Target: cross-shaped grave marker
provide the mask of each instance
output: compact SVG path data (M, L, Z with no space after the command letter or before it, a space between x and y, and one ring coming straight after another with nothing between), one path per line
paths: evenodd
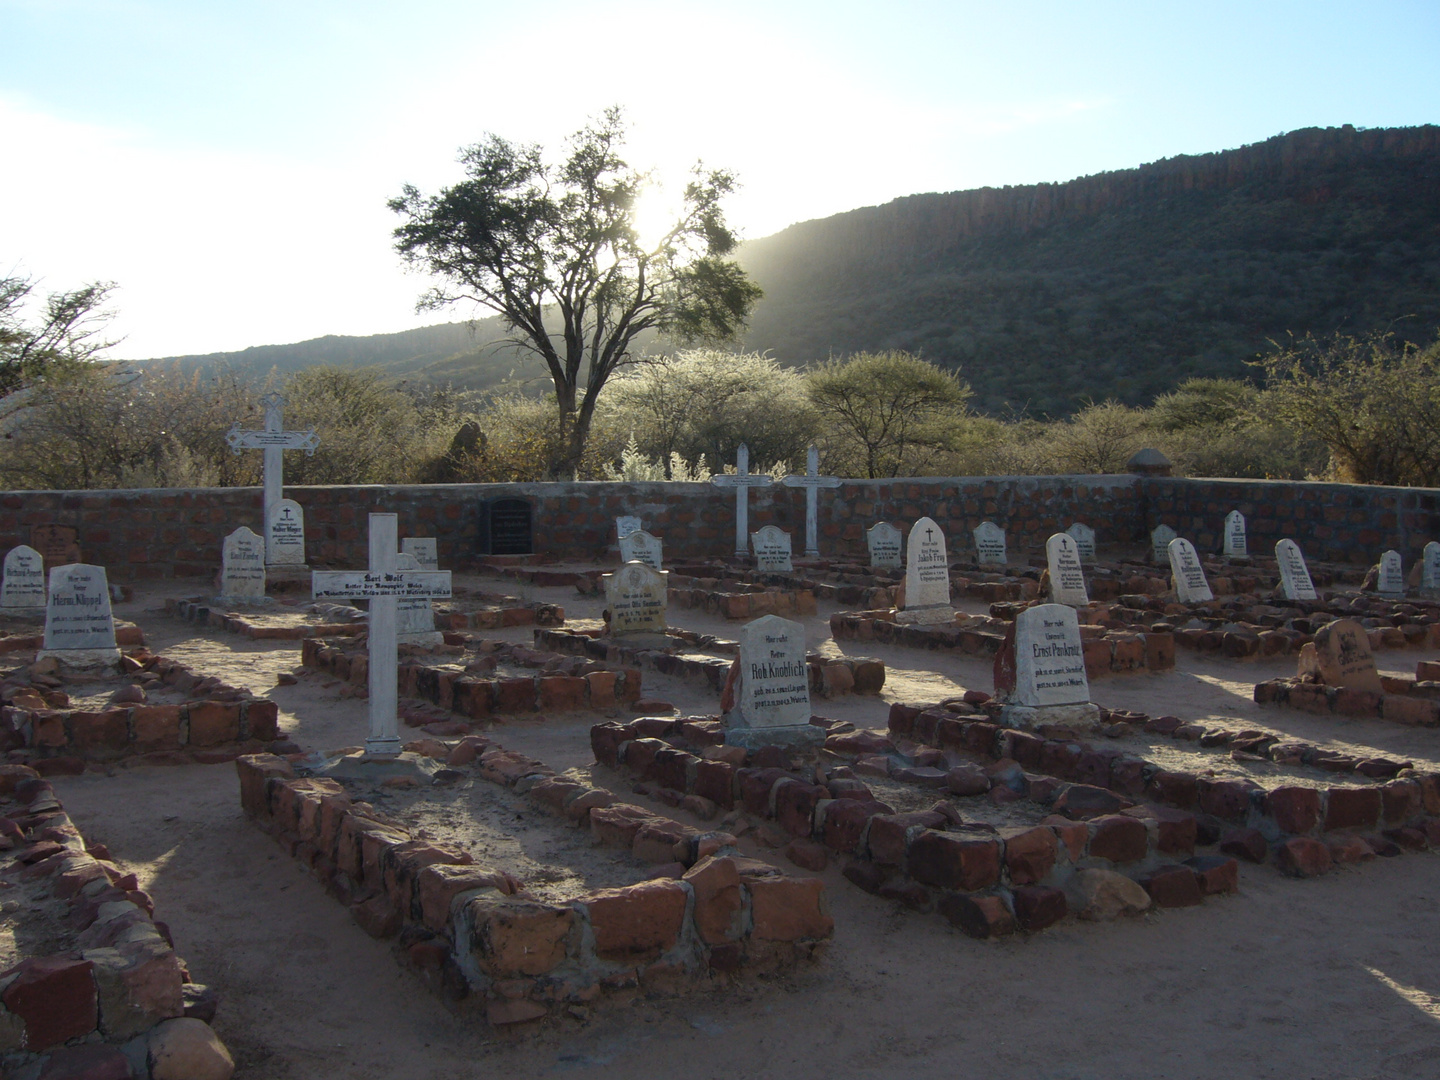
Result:
M749 459L748 446L742 442L737 450L737 460L736 473L712 476L711 483L721 487L734 487L736 491L736 540L735 555L739 558L747 558L749 554L748 531L748 488L772 486L773 481L769 475L749 473Z
M258 431L242 430L237 421L226 434L226 440L235 454L246 448L260 448L264 450L263 469L263 510L267 565L276 564L272 526L272 508L283 498L283 452L287 449L299 449L312 457L318 445L318 437L313 428L286 432L283 427L282 410L286 400L277 392L272 392L260 398L264 411L264 428Z
M400 754L401 744L398 733L398 684L397 599L443 599L451 597L451 571L397 571L398 520L396 514L376 513L369 514L369 569L364 571L312 571L313 599L366 599L370 601L368 636L368 678L370 733L365 746L366 757L389 758Z
M840 477L818 475L818 450L813 444L807 450L807 469L804 475L787 475L782 482L789 487L804 487L806 494L806 557L818 557L818 488L838 488L844 482Z

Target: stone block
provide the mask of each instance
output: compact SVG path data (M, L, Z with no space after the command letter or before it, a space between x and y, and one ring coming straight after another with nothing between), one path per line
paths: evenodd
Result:
M1202 893L1196 873L1187 866L1172 865L1158 868L1140 879L1140 883L1157 907L1168 908L1195 906L1202 902Z
M422 867L416 878L416 885L419 896L422 920L427 927L438 932L446 929L450 925L452 901L461 893L484 888L495 888L503 893L510 891L508 881L503 875L483 866L435 863Z
M583 677L550 675L539 678L538 707L544 711L571 711L585 708L588 689L589 685Z
M1313 831L1320 819L1321 807L1320 793L1317 789L1297 786L1284 786L1270 790L1265 797L1264 806L1266 815L1272 818L1282 832L1290 834L1307 834Z
M1148 853L1148 831L1144 823L1132 817L1120 814L1098 817L1090 821L1090 836L1087 852L1090 857L1105 859L1116 864L1142 861Z
M931 810L913 813L876 815L871 818L867 838L870 859L883 866L906 866L909 838L922 829L935 829L943 827L945 818Z
M791 942L802 940L823 940L833 936L834 922L827 909L823 883L819 878L771 876L746 880L752 906L753 936L758 940Z
M907 859L907 869L910 876L921 883L949 889L972 891L987 888L999 882L1000 846L997 840L976 839L963 834L949 833L926 829L918 834L910 846Z
M744 898L741 888L741 878L734 858L713 856L698 862L685 873L684 878L691 886L694 897L693 921L699 936L705 944L714 946L741 939L744 933Z
M1044 826L1039 826L1004 837L1004 858L1010 881L1015 886L1033 885L1042 881L1048 876L1054 865L1058 854L1058 843L1054 830ZM1029 929L1024 918L1020 918L1021 926ZM1017 900L1016 915L1020 917L1020 910Z
M1173 855L1191 855L1197 842L1198 824L1196 816L1189 812L1160 805L1146 804L1125 810L1124 814L1148 823L1153 821L1155 830L1154 846L1158 853Z
M10 971L16 976L0 995L0 1002L25 1024L24 1050L42 1051L93 1031L98 1024L98 1004L96 987L92 974L93 964L88 960L41 957L24 960Z
M240 703L234 702L207 701L188 705L189 745L193 747L208 747L236 741L240 738Z
M1282 872L1290 876L1305 878L1319 876L1332 869L1334 861L1326 844L1318 840L1306 837L1294 837L1282 843L1276 850L1276 863Z
M949 893L941 897L937 905L939 912L951 922L969 936L980 939L993 938L1013 933L1017 927L1014 917L1002 898L994 895L969 896L957 893Z
M1211 855L1194 857L1186 861L1186 865L1192 870L1196 877L1201 894L1206 896L1237 892L1239 880L1238 862L1233 858Z
M470 948L478 966L496 980L543 975L566 960L569 937L575 920L575 911L570 907L491 893L479 896L466 903L465 912L471 931Z
M827 847L839 853L848 853L856 850L861 841L870 818L878 814L892 813L891 808L877 802L848 799L838 799L826 804L823 814L823 840Z
M534 678L509 678L495 680L494 712L512 714L531 712L536 710L536 687Z
M1324 831L1348 828L1373 829L1378 823L1382 809L1382 796L1379 788L1351 788L1328 788L1325 800Z
M1113 871L1094 868L1078 870L1066 883L1067 898L1071 910L1081 919L1093 921L1109 921L1123 914L1134 914L1148 909L1152 902L1144 888L1126 876Z
M815 811L821 799L829 799L829 792L823 787L795 781L781 784L775 792L775 819L782 830L795 837L809 837L813 831Z
M633 804L618 803L607 806L598 806L590 810L589 818L591 833L598 843L630 850L641 827L656 816L644 808Z
M716 760L701 760L696 763L696 767L693 794L703 797L725 809L732 809L735 804L733 779L736 767L726 761Z
M681 882L672 880L644 882L633 886L599 891L576 901L587 911L594 938L596 954L600 959L634 964L652 961L673 947L679 938L687 902L687 889Z
M75 753L88 760L107 760L122 756L129 748L129 729L126 709L112 709L99 711L74 711L70 713L71 744Z
M1013 889L1012 898L1015 918L1020 928L1032 932L1041 930L1063 919L1068 912L1068 903L1064 892L1060 889L1037 885L1023 885Z
M1219 847L1222 853L1257 864L1264 862L1268 854L1269 848L1264 836L1258 829L1247 827L1228 829L1220 838Z

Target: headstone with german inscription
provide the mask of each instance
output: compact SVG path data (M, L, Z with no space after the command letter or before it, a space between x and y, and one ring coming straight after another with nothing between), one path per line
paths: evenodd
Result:
M877 523L867 531L867 541L870 557L871 568L898 568L903 565L902 532L891 523L882 521Z
M419 569L425 571L438 571L438 543L435 537L407 537L401 539L400 552L414 556L419 565Z
M655 570L662 570L662 541L644 530L637 529L621 538L619 545L622 564L637 561L641 562Z
M1069 533L1056 533L1047 540L1046 550L1051 598L1053 602L1073 607L1085 607L1090 603L1077 543Z
M991 521L984 521L972 531L976 552L977 563L981 566L1005 566L1008 560L1007 556L1006 535L1003 528Z
M1031 728L1050 723L1082 731L1094 730L1101 723L1098 707L1091 703L1078 617L1073 607L1053 603L1033 606L1018 613L1011 634L996 663L996 693L1003 705L999 720L1009 726Z
M222 544L222 564L219 601L227 605L260 605L266 602L265 544L263 537L243 526L226 536Z
M1366 629L1353 619L1339 619L1318 630L1314 636L1315 658L1321 681L1326 685L1379 693L1384 691L1374 659Z
M1376 589L1379 595L1390 598L1403 598L1405 589L1402 560L1398 551L1388 550L1382 555L1379 566L1379 572Z
M1425 546L1422 553L1420 586L1423 595L1429 598L1440 596L1440 544L1435 541L1430 541Z
M53 568L49 574L49 593L46 611L43 648L36 659L53 656L65 668L76 670L114 669L121 657L117 645L107 577L104 567L84 564L72 564Z
M767 525L751 534L751 538L755 561L755 569L759 572L793 572L792 556L791 535L774 525Z
M1095 530L1086 524L1075 522L1065 531L1074 541L1082 563L1094 563L1096 559L1096 551Z
M267 508L268 520L267 525L269 541L268 565L278 569L304 570L306 566L304 510L297 501L287 498L277 498Z
M643 523L640 517L632 515L622 515L615 518L617 534L617 540L621 540L633 532L643 529Z
M1232 510L1227 516L1224 523L1223 554L1228 559L1248 559L1248 550L1245 517L1237 510Z
M1158 565L1164 565L1168 563L1170 542L1177 538L1177 532L1167 524L1160 524L1151 532L1152 552L1153 562Z
M656 570L642 562L634 561L609 574L601 575L609 614L609 633L614 636L641 634L665 634L667 626L668 572Z
M955 617L954 609L950 605L950 588L948 558L944 534L935 521L924 516L912 526L908 535L904 606L897 614L897 621L921 624L952 623Z
M42 613L46 606L45 576L42 555L32 547L20 545L8 552L5 557L3 567L3 579L0 583L0 613L15 615L33 615Z
M1170 542L1168 552L1177 600L1181 603L1197 603L1213 601L1214 597L1207 580L1197 551L1188 539L1178 537Z
M1286 538L1277 542L1275 548L1275 556L1281 579L1282 594L1287 600L1298 601L1313 601L1319 599L1302 552L1296 541Z
M811 709L804 625L769 614L746 625L739 631L738 680L735 707L725 715L726 743L751 747L770 745L793 746L814 746L824 741L824 730L810 724Z

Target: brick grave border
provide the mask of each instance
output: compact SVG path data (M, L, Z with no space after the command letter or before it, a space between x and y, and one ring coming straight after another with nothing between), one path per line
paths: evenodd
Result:
M34 653L44 648L44 633L36 635L10 634L0 635L0 654L17 652ZM114 623L117 647L124 649L129 648L143 647L145 643L143 632L139 626L124 620L115 619Z

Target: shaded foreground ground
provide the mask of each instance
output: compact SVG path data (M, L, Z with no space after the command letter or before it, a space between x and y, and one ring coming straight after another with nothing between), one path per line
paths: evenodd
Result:
M1112 1077L1440 1078L1440 860L1428 853L1377 861L1308 881L1286 880L1270 867L1243 866L1240 895L1113 924L1064 923L1040 934L981 943L961 935L937 916L916 914L858 891L840 876L838 863L825 872L837 933L825 960L782 981L749 980L724 993L601 1003L586 1022L568 1020L519 1036L498 1036L474 1013L453 1014L271 841L241 815L233 766L136 767L55 780L58 792L87 839L105 842L153 895L196 979L223 994L216 1026L246 1078L451 1078L507 1075L747 1077L945 1077L995 1075L1065 1080ZM1228 716L1309 739L1365 747L1434 764L1440 757L1440 733L1259 708L1244 700L1253 681L1289 671L1290 663L1227 664L1183 654L1175 674L1097 681L1093 696L1108 705L1193 718ZM311 678L274 689L274 674L298 664L298 647L201 632L157 614L158 589L118 613L142 624L153 647L280 701L284 730L308 749L330 749L363 739L366 707ZM934 700L961 685L990 690L988 664L899 649L875 649L889 665L886 699ZM560 769L590 764L587 735L594 713L497 727L493 736ZM695 689L646 672L647 694L673 701L685 712L713 712L714 704ZM866 726L884 727L884 703L849 697L816 709ZM676 610L672 622L733 637L734 626ZM586 616L595 602L541 588L532 594ZM1381 653L1381 664L1399 672L1434 653ZM809 624L812 644L830 651L823 608Z

